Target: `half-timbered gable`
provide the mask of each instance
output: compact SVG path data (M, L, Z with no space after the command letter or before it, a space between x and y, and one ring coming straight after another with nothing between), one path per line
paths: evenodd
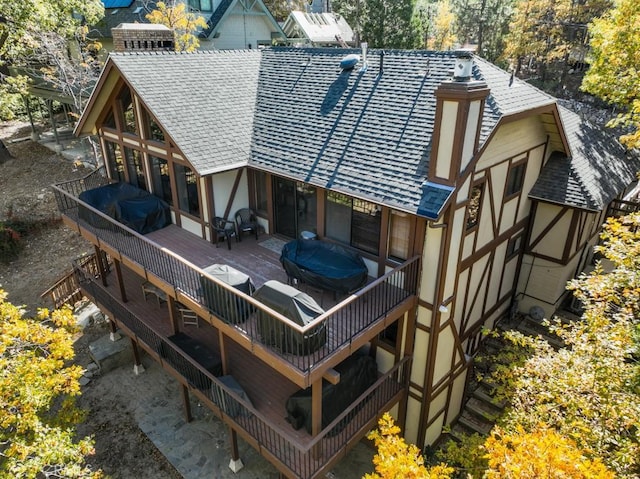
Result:
M251 384L250 394L269 383L282 384L273 395L309 387L312 416L309 435L277 436L286 447L286 458L260 430L283 431L281 401L274 397L251 406L251 416L269 426L253 430L243 421L221 415L235 434L241 434L288 476L315 477L331 465L342 449L354 444L384 409L391 409L403 426L407 438L421 446L433 443L460 412L471 360L479 348L482 327L491 327L509 312L541 304L550 313L563 294L565 283L587 260L610 201L625 192L640 165L611 140L556 104L555 99L467 52L368 51L330 49L280 48L260 51L112 54L75 131L99 134L108 178L146 190L169 203L173 224L148 238L136 237L144 249L120 251L74 212L91 210L68 189L58 188L65 220L115 259L117 272L129 267L143 284L158 288L172 305L186 305L210 327L224 370ZM220 237L213 227L214 216L233 222L236 210L249 207L255 211L260 227L255 236L260 245L313 237L359 255L368 273L368 285L341 299L335 294L329 310L306 327L295 326L269 308L210 277L204 268L211 259L241 265L261 284L284 275L281 268L269 269L267 256L254 251L235 257L247 241L216 250L205 250ZM330 346L304 357L285 354L248 325L230 323L203 303L203 278L207 278L237 301L248 301L259 314L284 323L290 334L308 333L315 327L329 328ZM349 408L350 425L336 443L328 439L331 428L322 425L322 384L340 384L338 367L364 350L376 363L380 383ZM252 360L261 376L234 366ZM147 340L132 333L141 347L158 356ZM289 281L324 301L324 292ZM132 331L125 313L113 320ZM364 407L376 394L380 410ZM185 387L194 389L183 374L175 374ZM123 302L127 291L119 275L120 297ZM158 254L160 265L144 262ZM195 391L208 406L212 400ZM206 376L218 389L225 386ZM238 360L238 350L249 357Z

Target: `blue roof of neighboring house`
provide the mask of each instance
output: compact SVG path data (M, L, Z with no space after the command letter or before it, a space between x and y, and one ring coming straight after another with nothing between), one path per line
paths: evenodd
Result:
M454 52L402 51L369 51L367 69L361 69L362 62L349 72L339 69L340 59L357 50L310 48L268 48L263 50L235 50L188 53L160 53L112 54L111 60L199 174L204 175L248 165L252 167L431 218L440 212L450 194L439 185L427 182L435 115L435 89L444 81L449 79L456 63ZM623 151L603 132L590 132L588 124L564 109L560 109L560 116L565 126L573 158L557 154L545 166L531 193L533 197L584 207L601 206L611 196L633 180L633 166L621 166ZM476 58L472 79L485 80L491 90L484 109L480 138L482 145L502 118L529 110L555 108L555 99L483 60Z
M133 2L135 0L102 0L105 9L122 8L126 8L130 6Z

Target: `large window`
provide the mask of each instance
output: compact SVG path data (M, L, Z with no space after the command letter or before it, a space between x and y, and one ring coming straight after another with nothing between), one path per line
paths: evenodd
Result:
M390 259L397 260L405 260L409 258L409 253L411 226L411 221L409 215L405 213L395 211L391 211L389 222L389 233L388 256Z
M143 163L142 153L140 151L125 147L125 154L129 179L129 183L136 186L141 189L147 190L145 178L145 173Z
M147 114L148 119L149 139L159 142L164 142L165 140L164 132L151 116Z
M255 183L256 203L256 210L265 214L267 213L268 206L267 197L267 173L260 171L255 171L254 174Z
M122 182L126 181L124 166L124 162L119 144L109 142L105 142L108 168L111 179Z
M352 198L336 192L327 192L326 209L326 223L325 228L327 237L350 245L354 247L373 254L378 254L381 222L381 209L378 205L362 200Z
M153 184L153 191L155 195L166 201L169 205L173 205L172 194L169 171L169 166L167 160L152 156L150 157L151 163L151 176Z
M521 191L523 186L526 169L526 163L523 162L518 164L514 165L510 168L507 183L506 192L506 196L511 196L516 194Z
M177 191L178 205L181 210L199 218L200 216L200 209L197 182L197 178L194 172L189 167L174 163L174 173Z
M136 134L136 127L135 116L133 107L133 103L130 91L127 87L122 92L120 96L120 104L121 106L124 124L123 125L123 130L128 133Z

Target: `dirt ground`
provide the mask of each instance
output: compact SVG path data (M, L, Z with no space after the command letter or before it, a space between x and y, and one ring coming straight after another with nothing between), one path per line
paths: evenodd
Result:
M12 303L24 306L30 316L39 307L51 307L50 303L41 299L39 295L50 286L66 271L70 269L72 260L93 249L91 245L61 223L50 184L69 179L81 177L90 172L29 139L30 131L28 124L12 122L0 125L0 136L14 158L0 165L0 219L45 219L47 226L36 233L24 237L25 247L19 258L8 264L0 263L0 287L7 292ZM123 393L117 376L107 374L103 376L94 376L84 389L78 404L89 411L86 421L79 428L80 435L94 435L97 453L88 460L93 467L100 468L112 478L137 478L176 479L181 477L139 428L128 408L127 395ZM103 323L89 325L76 341L76 361L85 368L90 362L88 343L108 332L107 324ZM104 391L114 391L110 395Z

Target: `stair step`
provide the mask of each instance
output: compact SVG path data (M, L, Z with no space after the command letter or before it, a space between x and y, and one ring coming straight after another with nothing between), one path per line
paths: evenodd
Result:
M482 435L488 435L493 427L494 426L493 422L492 422L475 417L467 411L463 411L462 415L458 418L458 422L465 427Z
M490 390L483 387L478 387L473 391L472 396L483 402L488 403L494 408L499 411L503 410L507 402L495 399L490 393Z
M521 323L518 329L521 333L534 337L540 337L545 340L553 347L557 349L564 347L564 343L557 336L555 337L547 332L545 333L531 327L523 323Z
M496 407L490 402L486 402L473 396L469 398L464 408L471 414L482 420L494 423L500 414L500 410Z
M451 438L457 442L462 442L465 436L469 436L477 432L474 430L465 426L458 420L450 429L448 434L452 437Z

